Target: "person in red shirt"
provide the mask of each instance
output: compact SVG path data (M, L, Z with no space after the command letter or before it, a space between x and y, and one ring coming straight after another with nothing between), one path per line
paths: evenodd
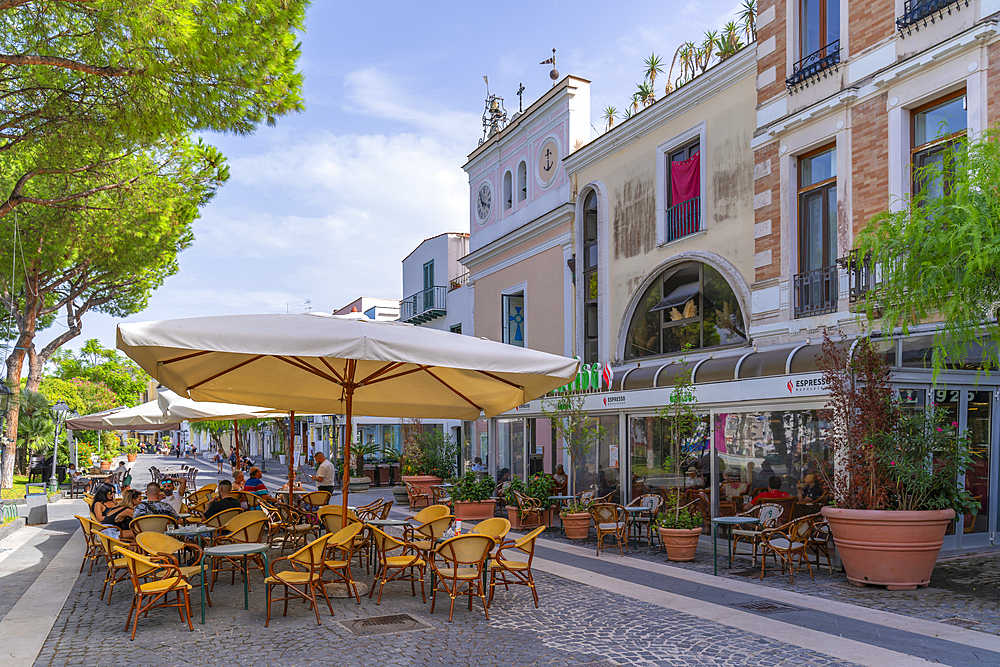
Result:
M765 502L769 499L777 499L790 497L788 493L780 490L782 484L782 480L780 476L775 475L770 477L768 481L769 491L758 494L752 501L752 505L756 505L760 502Z

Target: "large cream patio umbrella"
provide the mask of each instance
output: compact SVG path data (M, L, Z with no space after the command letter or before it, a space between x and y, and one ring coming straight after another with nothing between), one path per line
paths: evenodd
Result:
M494 416L573 381L580 363L576 360L472 337L395 322L375 322L361 315L277 314L206 317L118 325L117 346L153 377L182 396L201 401L240 402L285 410L346 415L345 457L342 495L346 522L353 413L389 417L444 418L472 420ZM289 456L289 477L294 464Z

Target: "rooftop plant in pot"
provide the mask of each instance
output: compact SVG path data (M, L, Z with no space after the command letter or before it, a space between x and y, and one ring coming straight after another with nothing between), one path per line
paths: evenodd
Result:
M493 479L487 475L481 476L472 471L468 471L463 477L456 481L450 491L451 498L454 502L454 512L457 519L462 520L477 520L489 518L493 516L496 501L493 494L495 488Z
M833 487L836 506L823 508L849 580L857 585L876 584L895 590L909 590L928 584L949 523L962 514L975 514L980 506L960 481L972 463L970 440L939 406L930 405L926 410L904 412L895 399L888 368L883 358L867 338L860 339L849 357L847 346L836 344L828 334L824 336L821 365L830 393L829 411L835 467L819 469L828 487Z

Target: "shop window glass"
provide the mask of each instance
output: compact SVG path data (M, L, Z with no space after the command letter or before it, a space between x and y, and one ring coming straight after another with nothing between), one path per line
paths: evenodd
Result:
M650 493L667 497L675 490L687 490L695 486L701 489L710 477L709 432L709 421L707 415L701 417L694 434L679 443L675 443L670 436L670 421L659 417L629 417L629 441L631 461L631 498ZM691 481L695 478L701 481L697 486ZM676 460L680 462L679 470L675 464ZM688 470L694 470L693 476Z

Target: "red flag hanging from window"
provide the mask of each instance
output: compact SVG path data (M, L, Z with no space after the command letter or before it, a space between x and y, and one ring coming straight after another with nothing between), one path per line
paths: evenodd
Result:
M671 162L670 169L671 191L671 202L673 206L700 196L700 152L696 152L688 160Z

